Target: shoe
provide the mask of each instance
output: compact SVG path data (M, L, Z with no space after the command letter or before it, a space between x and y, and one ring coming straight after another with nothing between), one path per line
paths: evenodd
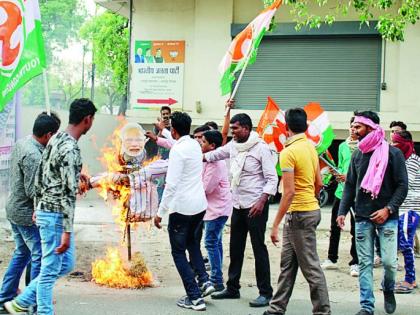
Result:
M188 296L184 296L177 301L177 305L182 308L191 309L197 311L205 311L206 309L206 305L202 297L195 300L191 300Z
M0 303L0 314L9 314L9 313L4 307L4 303Z
M215 292L216 290L212 283L209 281L202 285L200 289L203 297L205 297Z
M377 254L374 259L374 262L373 267L376 268L380 267L382 265L381 256L380 258Z
M211 296L212 299L239 299L240 297L240 293L238 292L232 292L227 289L227 288L222 291L214 293Z
M394 293L393 291L387 292L384 291L384 308L386 313L388 314L392 314L395 312L396 308L396 302L395 298Z
M260 295L260 296L253 300L249 302L249 306L252 307L265 307L269 305L271 298L265 297Z
M224 290L225 288L224 284L222 283L220 284L213 284L214 288L215 288L215 292L220 292Z
M337 263L332 262L330 259L326 259L323 263L322 261L321 268L324 270L331 270L338 269L338 267Z
M12 315L19 314L26 314L28 310L28 308L22 307L17 304L13 299L12 301L11 301L4 303L4 307L6 311L8 311L9 314L14 314Z
M370 312L364 309L362 309L357 313L355 314L358 315L372 315L375 313L371 312Z
M358 277L359 275L359 266L356 264L352 265L350 267L350 275L353 277Z
M274 313L270 312L268 310L264 312L263 315L284 315L286 314L278 312Z

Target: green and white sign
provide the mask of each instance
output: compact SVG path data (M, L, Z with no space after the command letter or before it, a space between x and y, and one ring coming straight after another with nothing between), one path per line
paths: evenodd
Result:
M30 80L37 75L41 74L46 65L44 43L43 43L40 13L38 0L0 0L0 112L3 110L7 103L11 101L15 93Z

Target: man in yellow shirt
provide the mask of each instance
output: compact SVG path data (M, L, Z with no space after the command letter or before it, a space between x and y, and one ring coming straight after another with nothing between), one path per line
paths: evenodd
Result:
M264 315L285 315L288 302L292 293L299 266L310 287L310 294L313 306L313 314L331 314L328 292L325 277L321 268L316 246L316 230L321 218L317 197L322 184L319 168L319 162L317 153L314 147L307 139L305 135L307 128L307 116L304 110L300 108L287 110L285 116L288 138L285 149L280 153L280 164L282 172L283 192L277 215L273 224L271 236L272 242L276 245L280 242L278 233L279 225L285 215L286 216L283 233L281 260L281 271L278 281L278 288L271 301L269 308Z

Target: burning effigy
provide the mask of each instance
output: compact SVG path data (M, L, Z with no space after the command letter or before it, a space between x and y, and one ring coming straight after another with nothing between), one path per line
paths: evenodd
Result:
M153 282L153 277L140 253L131 254L131 230L142 222L148 222L156 215L159 205L159 198L158 189L163 187L168 164L166 160L161 160L153 146L147 146L148 142L142 127L138 124L124 122L115 130L111 137L111 145L102 149L102 156L100 160L106 171L91 177L90 184L97 189L98 193L112 208L112 213L122 232L122 242L127 248L127 261L124 260L120 248L109 248L105 258L97 260L92 263L92 278L95 283L115 288L140 288L151 286Z

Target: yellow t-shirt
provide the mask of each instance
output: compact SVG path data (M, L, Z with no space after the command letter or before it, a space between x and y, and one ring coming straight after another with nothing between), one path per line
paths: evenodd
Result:
M295 194L291 205L289 208L288 212L299 211L311 211L320 209L318 201L315 196L315 185L316 173L319 163L318 155L313 145L309 142L304 134L299 134L287 140L286 147L280 152L280 165L282 172L294 172Z

